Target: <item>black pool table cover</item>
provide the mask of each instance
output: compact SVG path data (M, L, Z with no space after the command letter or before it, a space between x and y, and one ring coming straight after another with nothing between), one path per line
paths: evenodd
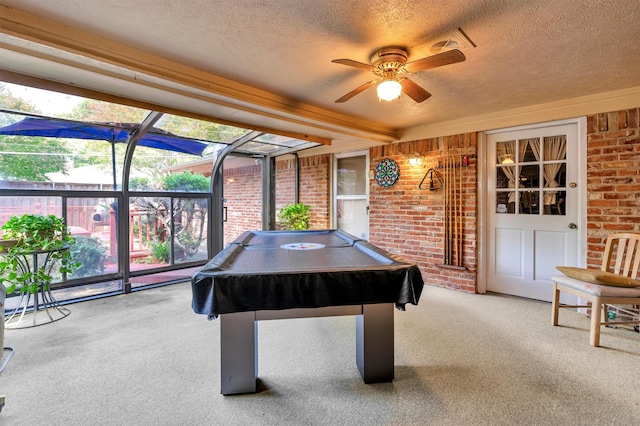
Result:
M386 303L395 303L397 308L403 309L407 303L417 305L424 285L420 271L416 265L339 230L317 231L247 231L227 246L192 277L192 307L195 313L208 315L211 320L221 314L250 311ZM298 244L297 249L288 249L281 246Z

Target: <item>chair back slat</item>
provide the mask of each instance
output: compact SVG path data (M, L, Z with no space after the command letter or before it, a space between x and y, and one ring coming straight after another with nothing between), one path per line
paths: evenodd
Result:
M624 256L626 251L627 243L627 239L620 238L613 242L617 242L616 247L615 260L613 272L617 274L620 274L622 268Z
M639 254L640 246L640 239L635 239L637 240L633 240L633 265L631 273L629 276L635 278L637 277L638 271L640 268L640 252Z
M608 236L606 243L601 270L616 273L627 277L636 278L640 267L640 234L632 233L616 233Z

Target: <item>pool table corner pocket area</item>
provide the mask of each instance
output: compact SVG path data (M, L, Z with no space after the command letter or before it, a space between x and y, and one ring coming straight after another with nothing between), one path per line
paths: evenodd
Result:
M247 231L227 246L192 277L193 309L196 313L208 315L210 319L220 316L221 338L221 393L225 395L256 392L258 369L257 339L258 321L276 319L350 315L356 315L356 364L365 383L390 382L394 377L394 305L403 311L406 304L417 305L424 285L420 271L416 265L339 230L316 231Z

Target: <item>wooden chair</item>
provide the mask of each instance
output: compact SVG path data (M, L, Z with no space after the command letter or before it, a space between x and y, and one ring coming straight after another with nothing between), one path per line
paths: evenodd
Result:
M640 263L640 234L634 233L616 233L608 236L603 256L601 271L573 268L565 269L575 269L578 273L563 272L574 276L560 275L552 277L554 288L552 304L552 323L554 327L558 325L559 308L578 308L591 307L590 338L590 344L595 347L600 346L600 331L602 326L617 324L640 324L640 317L632 321L610 321L607 314L607 305L640 305L640 282L636 280ZM560 292L565 292L576 296L591 303L590 305L568 305L560 303Z

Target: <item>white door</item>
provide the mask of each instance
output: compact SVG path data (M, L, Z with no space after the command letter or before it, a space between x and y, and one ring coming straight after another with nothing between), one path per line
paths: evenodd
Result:
M368 166L369 162L368 151L334 155L334 174L333 178L334 186L334 226L359 238L368 240L369 228L368 211L369 207L368 190Z
M580 234L582 225L580 211L582 200L580 193L579 125L571 123L494 132L488 134L486 148L488 211L487 229L488 247L486 271L487 275L486 288L490 291L547 301L552 299L552 276L560 273L554 267L560 265L578 265Z

